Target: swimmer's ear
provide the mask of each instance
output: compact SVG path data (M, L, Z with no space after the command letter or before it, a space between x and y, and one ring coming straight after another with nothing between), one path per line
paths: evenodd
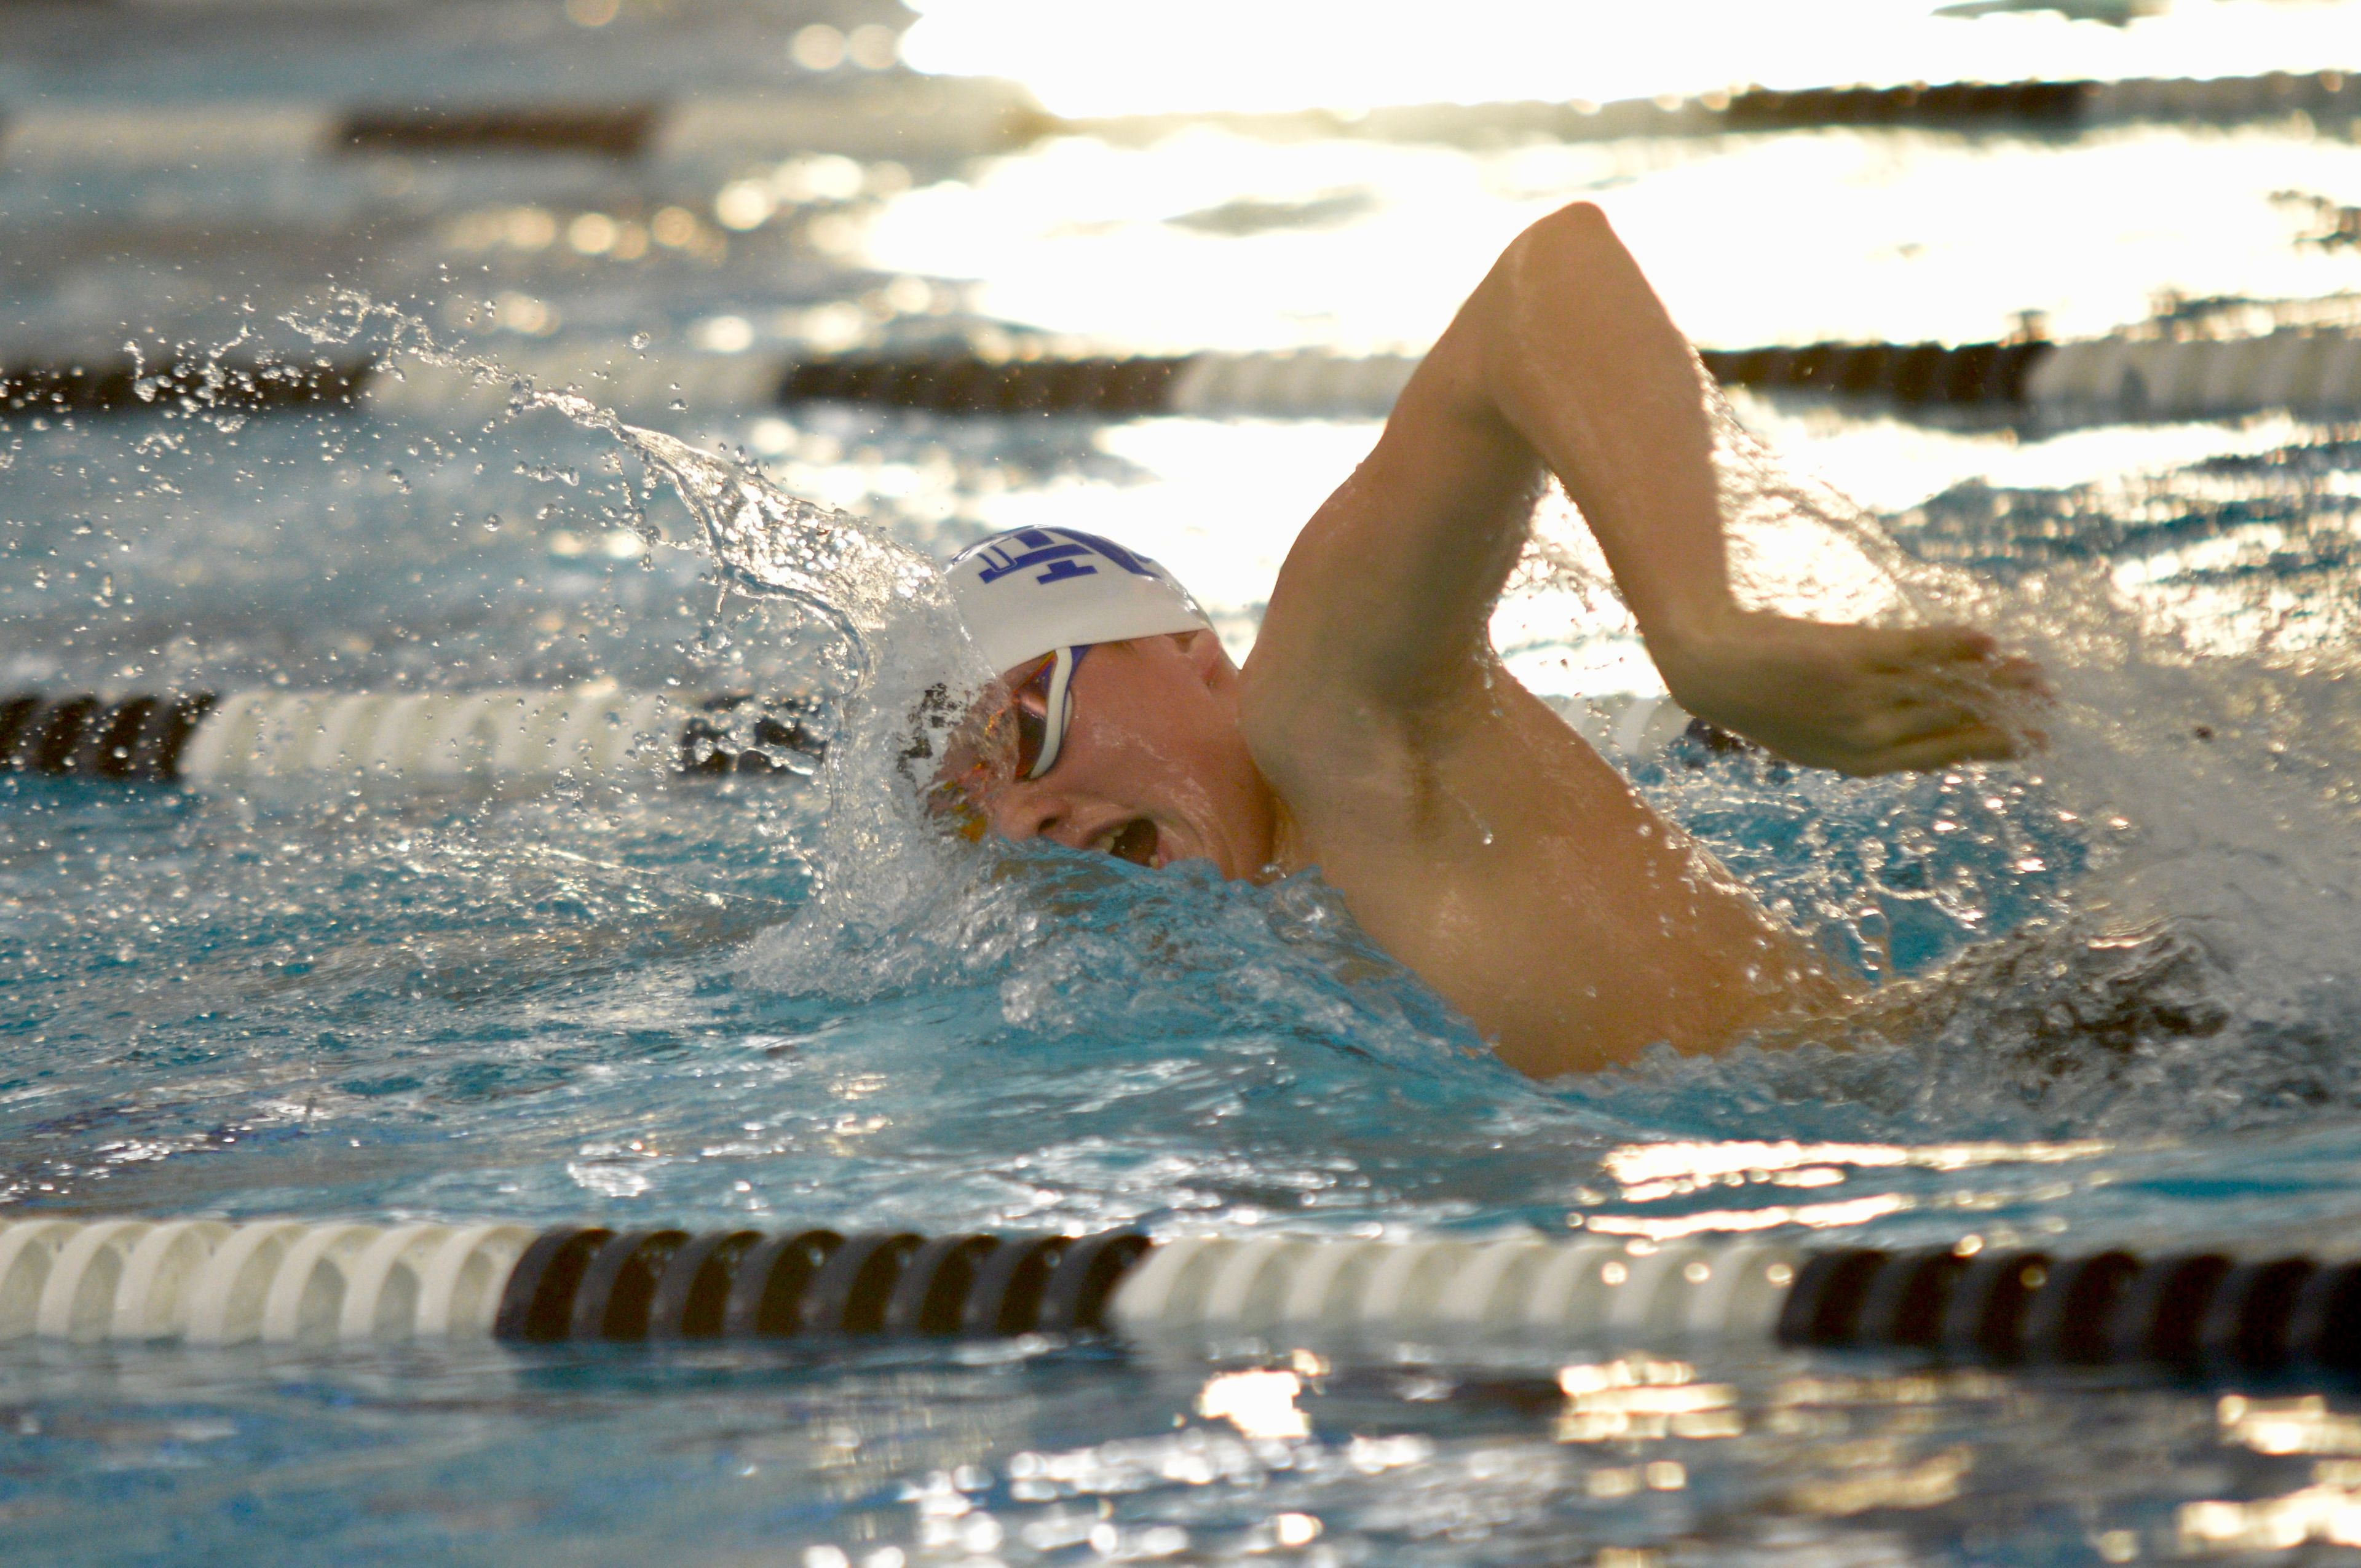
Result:
M1202 682L1211 687L1235 678L1237 673L1228 657L1217 634L1209 629L1172 634L1174 642Z

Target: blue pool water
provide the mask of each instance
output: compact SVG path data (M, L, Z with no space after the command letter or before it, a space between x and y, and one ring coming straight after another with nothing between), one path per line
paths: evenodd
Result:
M8 1213L422 1218L1222 1234L1718 1235L2349 1247L2361 1216L2354 557L2361 444L2297 422L2061 431L1912 428L1864 412L1741 400L1767 456L1731 463L1752 588L1766 598L1975 614L2044 659L2060 691L2048 755L2029 765L1862 783L1676 745L1631 775L1789 916L1915 1006L1869 1014L1850 1038L1534 1085L1363 938L1315 876L1259 889L1059 851L954 850L901 828L853 743L835 775L442 794L380 786L218 795L0 776L0 1205ZM1300 1367L1301 1431L1202 1414L1212 1368L1049 1343L836 1353L412 1350L362 1356L77 1348L0 1343L0 1547L11 1562L1012 1564L1136 1561L1361 1564L2077 1563L2344 1551L2361 1539L2361 1451L2347 1399L2267 1408L2122 1376L2005 1376L1755 1351L1625 1365L1719 1416L1692 1435L1571 1420L1552 1365ZM332 163L280 170L0 173L9 349L316 332L337 286L385 303L357 341L428 332L484 356L634 330L660 351L985 334L1170 348L1218 313L1240 345L1414 344L1520 221L1576 195L1604 201L1701 340L1995 334L2022 308L2095 332L2164 290L2327 294L2361 282L2356 252L2304 243L2280 188L2361 201L2361 151L2314 126L2014 140L1833 133L1625 149L1256 147L1226 131L1125 149L1071 137L998 159L801 171L828 189L748 232L714 225L735 164ZM611 680L630 689L809 691L842 710L860 661L840 631L712 558L706 524L627 438L533 407L511 414L11 419L0 431L0 687L435 689ZM1092 521L1178 565L1242 649L1291 531L1375 435L1367 423L989 421L816 408L675 422L927 557L1015 521ZM590 93L746 82L803 16L751 6L675 57L605 47L556 10L452 8L380 47L456 93L500 45ZM1498 628L1518 671L1554 696L1648 688L1627 628L1570 570L1536 564ZM1802 261L1695 246L1684 203L1828 191L1821 251ZM572 251L514 215L652 217L690 210L723 247L623 260ZM274 79L225 44L203 92L387 93L390 67L316 38ZM938 655L924 617L843 583L887 688ZM2060 216L1974 226L1942 212L1964 170ZM160 92L160 77L63 49L46 57L93 93ZM2179 207L2135 225L2125 173L2181 184ZM1252 233L1175 222L1228 201L1283 215Z

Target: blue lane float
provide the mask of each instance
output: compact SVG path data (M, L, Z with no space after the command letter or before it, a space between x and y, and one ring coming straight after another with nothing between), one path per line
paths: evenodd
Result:
M0 1227L0 1338L122 1343L369 1344L484 1338L522 1344L884 1340L1097 1335L1185 1352L1425 1346L1439 1356L1490 1349L1551 1353L1617 1345L1671 1350L1754 1343L1825 1351L1898 1353L1955 1364L2026 1367L2122 1365L2205 1376L2361 1374L2361 1263L2290 1255L2166 1255L1809 1247L1752 1242L1665 1245L1586 1240L1408 1241L1196 1237L1159 1244L1129 1230L1079 1236L645 1227L478 1225L30 1220Z

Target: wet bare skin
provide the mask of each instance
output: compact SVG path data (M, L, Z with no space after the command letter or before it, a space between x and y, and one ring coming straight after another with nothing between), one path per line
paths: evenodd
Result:
M1321 869L1373 938L1466 1014L1511 1065L1538 1077L1621 1064L1656 1040L1685 1051L1714 1051L1767 1023L1803 1021L1841 1004L1845 991L1811 949L1678 829L1652 811L1583 740L1501 668L1488 642L1488 614L1519 554L1544 470L1556 472L1598 538L1660 668L1683 706L1798 761L1864 773L2014 753L2000 703L2037 683L1972 629L1889 630L1819 623L1739 609L1730 594L1702 389L1685 343L1597 210L1578 204L1534 225L1504 256L1411 378L1375 450L1308 524L1289 554L1246 666L1233 668L1211 632L1095 646L1075 674L1066 749L1042 780L997 780L977 801L994 830L1014 839L1041 836L1157 865L1202 857L1235 878Z

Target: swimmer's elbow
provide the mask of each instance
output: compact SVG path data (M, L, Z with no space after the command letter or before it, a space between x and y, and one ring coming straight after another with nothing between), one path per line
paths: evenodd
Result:
M1605 256L1622 254L1623 248L1603 210L1592 202L1581 201L1568 204L1532 224L1512 243L1510 253L1551 268L1585 265Z
M1511 242L1500 270L1516 278L1516 293L1526 298L1552 298L1564 292L1568 283L1586 283L1635 264L1598 204L1578 200L1537 221Z
M1603 209L1595 203L1585 200L1568 203L1532 225L1532 229L1554 234L1561 232L1594 237L1611 235L1613 231Z
M1473 302L1488 343L1513 342L1529 345L1539 323L1554 320L1588 297L1612 295L1615 282L1638 275L1638 269L1600 207L1587 201L1573 203L1532 224L1510 244Z

